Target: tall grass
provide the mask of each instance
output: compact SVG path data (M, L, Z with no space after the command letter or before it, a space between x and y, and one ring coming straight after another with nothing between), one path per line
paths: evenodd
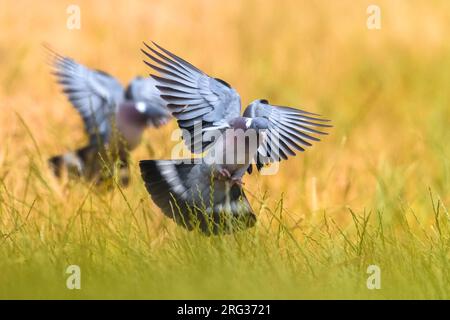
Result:
M70 31L65 28L65 4L53 0L42 6L26 1L5 1L0 12L0 38L0 245L0 298L372 298L449 298L449 217L447 208L450 198L449 104L450 96L449 3L445 1L378 1L382 11L382 30L368 31L365 24L368 1L262 1L223 2L203 1L95 2L81 1L82 30ZM248 231L221 237L205 237L175 226L151 201L138 175L137 160L151 158L168 158L176 141L169 141L175 122L159 130L149 130L141 147L132 154L132 184L125 190L114 184L111 190L102 190L83 180L54 179L47 167L46 157L84 144L81 120L52 81L41 44L46 43L90 66L110 72L125 82L136 74L147 74L139 49L143 40L154 40L191 61L210 74L225 79L241 93L243 105L258 97L320 113L333 120L332 134L305 153L282 163L277 176L247 176L245 190L259 219L256 227ZM65 269L72 264L80 265L82 274L81 290L67 290ZM367 266L378 265L381 270L381 290L367 290Z

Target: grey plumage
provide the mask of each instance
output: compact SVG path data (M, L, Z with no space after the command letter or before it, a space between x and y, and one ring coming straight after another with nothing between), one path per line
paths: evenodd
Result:
M196 220L201 222L197 214L191 214L200 208L199 203L204 203L203 212L213 220L215 233L221 232L215 217L244 218L244 227L251 227L256 219L242 189L242 178L246 171L251 172L252 162L255 158L258 171L265 164L285 160L290 156L294 156L296 151L303 151L315 141L319 141L318 135L326 134L322 129L330 127L328 120L322 119L319 115L293 108L274 105L263 99L256 100L249 105L241 116L241 100L237 91L224 81L207 75L193 65L153 42L153 47L145 44L146 48L143 52L150 61L143 61L160 75L150 75L157 81L156 85L172 114L177 119L180 128L187 131L192 139L184 140L193 153L207 152L198 164L174 164L170 161L157 161L149 160L140 162L141 171L148 190L156 204L161 207L165 214L172 217L179 223L179 217L183 217L184 225L191 229ZM236 139L243 138L252 130L258 134L255 144L245 142L241 150L235 149L233 143ZM228 232L235 229L226 224L223 231ZM206 139L212 132L215 139L210 140ZM211 203L211 193L218 195ZM241 157L245 161L235 161ZM205 227L199 228L205 233ZM231 154L231 161L226 156ZM199 193L192 192L197 188ZM239 200L242 205L236 205ZM201 129L196 128L200 123Z
M162 53L149 46L146 46L149 51L143 51L153 62L143 61L149 66L161 74L161 76L151 75L158 83L157 88L162 92L161 97L167 101L172 114L178 121L180 128L186 130L193 136L195 135L194 126L195 122L202 122L203 128L226 126L228 121L240 115L241 104L240 97L236 90L232 88L222 80L210 77L186 61L178 57L166 50L156 45ZM201 147L207 147L208 145L194 145L192 142L189 146L192 152L198 153L203 151Z
M256 163L258 170L265 164L283 160L287 160L289 156L294 156L296 151L304 152L306 148L312 146L311 142L320 141L320 139L313 135L326 135L327 133L316 128L327 128L332 126L325 123L329 120L321 119L319 115L301 110L288 107L270 105L266 99L253 101L244 112L243 116L253 119L253 121L263 122L267 123L267 137L261 144L258 149L258 156L256 159Z
M256 218L241 187L236 184L232 185L222 180L215 180L212 188L213 173L213 167L204 163L190 164L188 160L179 161L169 160L142 160L140 164L141 173L147 189L155 202L162 210L164 214L173 219L178 224L190 230L198 229L207 235L232 232L250 227L256 222ZM232 216L228 212L233 212Z
M119 82L110 75L102 71L89 69L70 58L62 56L49 50L51 59L52 71L66 96L79 113L83 121L86 132L89 138L88 145L72 153L51 158L50 163L56 175L60 174L62 167L67 166L79 174L89 178L95 177L99 172L102 166L98 154L115 153L113 161L120 160L125 171L127 167L128 157L127 153L139 144L142 134L146 127L151 126L158 127L166 123L171 117L164 100L159 96L159 91L155 88L156 82L153 78L134 77L125 90Z

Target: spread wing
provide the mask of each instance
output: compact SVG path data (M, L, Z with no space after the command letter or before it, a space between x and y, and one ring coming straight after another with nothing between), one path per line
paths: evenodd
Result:
M258 149L257 169L259 169L265 164L272 162L277 162L295 155L295 151L305 151L306 148L312 146L312 142L321 140L316 136L328 134L321 130L332 126L328 124L329 120L323 119L318 115L297 109L289 107L270 105L267 100L259 100L249 105L244 112L244 117L255 118L263 118L268 124L268 128L266 132L266 137Z
M210 77L191 64L153 42L153 47L145 44L146 48L143 52L151 61L143 61L161 76L151 75L158 82L157 87L161 92L161 97L168 102L168 107L172 114L178 121L179 127L188 131L190 139L184 140L192 152L198 153L203 151L214 141L207 141L204 134L206 130L197 130L196 125L209 130L228 128L228 121L240 115L241 108L240 97L236 90L222 80Z
M57 78L58 83L62 86L63 91L82 117L84 123L85 129L93 143L97 142L99 137L107 141L111 129L110 124L111 118L114 114L118 105L122 101L124 90L120 83L111 76L101 71L92 70L78 63L70 58L61 56L50 51L52 60L53 72Z

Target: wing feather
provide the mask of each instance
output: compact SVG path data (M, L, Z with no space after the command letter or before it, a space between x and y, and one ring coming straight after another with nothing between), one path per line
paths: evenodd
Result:
M104 72L90 69L78 63L71 58L62 56L54 52L49 49L49 53L52 67L52 72L56 77L58 83L62 86L62 90L82 117L86 131L90 137L92 143L96 143L99 135L106 142L110 133L110 124L111 118L115 113L119 103L123 100L124 91L122 86L116 79Z
M196 124L201 124L203 128L222 128L230 120L240 115L241 106L239 94L225 82L223 80L212 78L199 69L188 62L165 49L153 42L153 46L145 44L145 50L141 50L150 61L143 61L151 68L160 75L150 75L158 82L157 87L161 93L161 98L168 102L168 107L174 117L178 119L178 124L181 129L189 131L191 137L196 134L192 132ZM190 141L186 141L192 152L198 153L204 151L204 149L196 149L192 139Z
M258 100L249 105L244 112L244 117L255 118L263 118L268 120L268 125L267 136L258 149L258 154L257 165L258 169L264 164L285 160L290 156L294 156L296 151L305 151L306 148L312 146L312 142L321 141L316 135L323 135L328 134L315 128L327 128L331 127L328 120L321 118L320 115L288 107L270 105L267 100Z

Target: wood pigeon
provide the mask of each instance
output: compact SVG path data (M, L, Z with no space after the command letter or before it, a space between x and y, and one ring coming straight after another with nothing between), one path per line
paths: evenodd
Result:
M49 163L56 176L60 176L63 167L67 167L70 172L91 179L95 178L101 180L112 173L101 172L106 162L110 165L119 162L119 173L121 182L126 185L129 179L128 166L128 151L132 150L139 145L143 131L148 127L158 127L168 122L171 116L165 102L156 88L157 81L151 78L135 77L125 90L119 82L110 75L102 71L89 69L70 58L62 56L49 50L51 61L52 71L66 96L82 117L86 133L90 139L87 145L74 151L50 158Z
M153 200L165 214L187 229L199 229L206 235L229 233L251 227L255 224L256 218L242 188L242 178L246 172L251 173L252 163L256 163L258 173L265 164L281 161L295 155L295 151L303 151L315 141L320 141L317 136L327 133L321 130L332 126L327 121L316 114L289 107L273 105L264 99L257 99L248 105L241 117L241 100L237 91L224 81L209 76L191 64L155 43L148 45L144 43L146 49L142 50L148 59L143 61L160 75L151 75L156 81L161 94L173 116L177 119L179 127L186 133L183 137L187 145L193 153L204 154L201 158L174 160L140 160L140 169L146 188ZM251 133L255 135L256 139L251 139ZM241 145L235 141L244 141Z

